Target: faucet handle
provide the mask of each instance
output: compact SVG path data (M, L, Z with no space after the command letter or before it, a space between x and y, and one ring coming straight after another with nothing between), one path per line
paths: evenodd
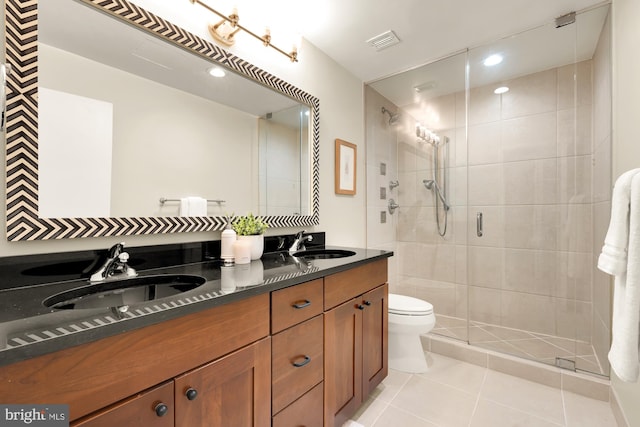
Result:
M118 267L120 271L120 272L124 273L129 277L135 277L138 275L137 271L128 265L127 263L130 257L130 256L127 252L123 252L118 255L118 260L120 265Z
M112 246L109 250L109 258L115 259L117 257L122 253L123 253L125 243L123 241Z

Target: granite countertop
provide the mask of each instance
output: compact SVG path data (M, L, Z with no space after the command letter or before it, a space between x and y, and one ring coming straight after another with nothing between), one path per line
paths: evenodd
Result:
M221 265L220 261L207 261L138 271L139 276L166 274L193 275L200 276L207 281L194 289L171 296L133 303L127 302L126 311L122 312L114 307L56 309L45 307L42 301L51 296L68 290L90 285L85 279L26 286L10 289L0 290L0 366L86 343L165 321L220 305L301 283L349 269L367 263L392 256L394 252L372 249L327 247L327 249L347 249L356 253L352 256L341 258L319 259L295 258L284 252L266 254L259 260L247 264L228 267Z

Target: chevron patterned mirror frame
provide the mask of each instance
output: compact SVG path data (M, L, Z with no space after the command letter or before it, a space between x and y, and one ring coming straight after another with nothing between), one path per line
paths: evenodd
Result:
M7 237L9 241L38 240L211 231L224 229L225 221L223 216L196 217L113 217L91 218L39 218L38 213L38 111L37 107L38 85L38 30L38 0L5 0L5 29L6 61L13 67L7 83L6 176L6 219ZM125 0L78 0L88 5L201 56L215 63L219 63L252 80L310 106L312 130L312 201L311 215L263 216L264 220L272 227L299 227L319 224L319 100L305 92L203 39L186 31L163 19Z

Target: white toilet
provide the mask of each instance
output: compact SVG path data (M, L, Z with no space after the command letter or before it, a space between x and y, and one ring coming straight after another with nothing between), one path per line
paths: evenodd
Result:
M428 370L424 352L421 344L420 335L431 331L435 325L435 316L433 312L433 307L430 303L416 298L395 294L389 294L388 307L389 339L388 343L389 355L388 359L389 367L396 370L412 373L420 373Z

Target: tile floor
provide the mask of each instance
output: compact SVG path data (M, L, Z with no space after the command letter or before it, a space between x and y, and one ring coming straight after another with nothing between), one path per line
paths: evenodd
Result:
M556 357L566 358L575 361L578 370L604 375L609 369L608 365L603 367L597 357L592 345L581 341L515 329L473 321L469 322L468 328L466 319L438 315L436 325L432 332L444 336L470 342L476 346L540 362L551 365L555 365Z
M371 395L359 411L343 427L549 427L617 427L609 403L532 382L433 353L426 353L430 371L423 374L410 374L390 370L389 375Z

